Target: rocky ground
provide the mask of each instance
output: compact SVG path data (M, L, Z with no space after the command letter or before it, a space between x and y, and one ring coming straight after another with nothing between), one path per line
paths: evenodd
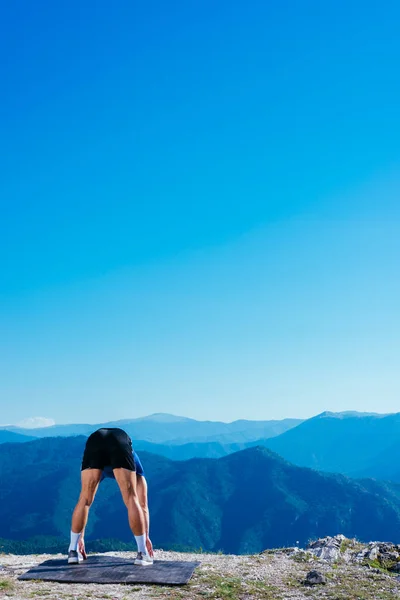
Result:
M269 550L257 555L237 556L210 554L186 554L156 550L156 559L169 560L195 560L201 562L189 584L181 587L134 585L63 584L37 581L18 581L17 577L31 567L49 558L49 555L16 556L4 554L0 556L0 600L26 600L35 598L69 600L87 599L136 600L147 598L159 599L228 600L296 600L311 599L342 600L379 600L400 599L400 547L393 544L374 542L367 545L339 536L315 541L306 549L292 548ZM134 557L133 553L109 552L113 556Z

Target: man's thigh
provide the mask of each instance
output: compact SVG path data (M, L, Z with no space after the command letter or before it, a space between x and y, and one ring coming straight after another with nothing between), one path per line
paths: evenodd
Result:
M128 501L129 497L136 494L136 472L128 469L122 468L114 468L113 471L116 480L120 489L123 499L125 503Z
M102 469L87 468L81 472L81 483L82 487L81 494L85 496L89 501L92 501L94 497L101 479L102 473Z

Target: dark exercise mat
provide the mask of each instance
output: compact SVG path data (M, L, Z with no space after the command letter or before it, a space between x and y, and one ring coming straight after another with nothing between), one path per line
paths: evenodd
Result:
M64 583L94 583L103 584L126 583L138 583L180 585L188 583L195 569L200 563L196 562L176 561L163 561L155 560L153 565L140 566L134 564L134 559L121 558L112 556L90 555L87 560L79 564L69 565L66 559L54 559L48 560L32 568L18 578L20 580L37 580L52 581Z

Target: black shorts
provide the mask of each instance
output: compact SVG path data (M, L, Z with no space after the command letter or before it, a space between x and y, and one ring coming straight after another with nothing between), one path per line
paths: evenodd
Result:
M118 468L124 468L135 472L135 465L131 439L127 433L121 429L117 428L102 428L91 434L86 443L82 463L81 470L92 468L103 470L107 465L113 469Z

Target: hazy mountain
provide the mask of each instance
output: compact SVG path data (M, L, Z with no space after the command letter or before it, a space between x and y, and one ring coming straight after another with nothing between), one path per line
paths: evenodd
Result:
M40 438L45 437L87 435L101 427L120 427L127 431L133 440L137 439L160 444L178 444L204 441L214 441L215 438L224 443L252 441L262 437L267 438L278 435L302 422L301 420L291 419L285 419L281 421L249 421L241 420L230 423L207 421L199 421L192 419L160 413L141 418L96 424L57 425L49 427L27 430L16 427L7 427L7 430Z
M289 461L299 466L305 466L324 471L349 474L360 473L369 473L368 469L375 464L379 456L389 452L398 442L400 435L400 413L385 415L354 413L335 413L325 412L302 423L293 429L265 442L268 447ZM398 460L399 454L392 455L392 460Z
M27 442L35 439L35 437L27 435L23 435L15 432L13 431L4 430L0 430L0 444L11 442L9 443L18 443Z
M294 419L282 419L284 420L260 421L255 421L239 420L225 425L229 425L225 432L217 435L206 435L192 436L185 443L198 443L215 442L223 445L235 443L244 444L256 441L261 438L266 439L277 436L300 424L304 420ZM185 438L178 438L167 441L169 445L181 445L185 442Z
M146 451L155 454L177 461L188 460L194 458L221 458L231 453L248 448L248 443L229 443L225 444L213 441L209 442L180 444L169 445L165 444L156 444L142 440L135 440L134 447L138 452Z
M202 442L182 444L154 444L140 440L135 440L135 447L167 457L173 460L185 460L196 457L205 458L219 458L231 453L255 446L268 447L299 466L307 466L325 471L345 473L353 477L371 477L400 481L400 470L397 466L400 456L397 443L390 445L400 432L399 416L352 412L340 413L330 413L326 412L300 424L281 435L273 438L264 438L248 441L244 439L226 443L227 436L219 436L208 442Z
M177 461L188 460L194 458L221 458L229 454L257 446L268 447L270 438L265 438L247 442L239 442L223 443L215 441L180 444L156 444L142 440L134 440L134 447L138 452L145 451L162 456Z
M400 483L400 442L397 442L393 445L380 452L367 468L364 468L356 470L351 474L357 477L370 477L385 480L389 480Z
M350 537L357 536L362 540L385 539L400 542L400 485L364 480L352 480L340 475L325 474L291 465L267 449L258 447L232 454L221 459L194 459L182 462L174 462L162 457L142 452L141 456L149 483L152 537L155 544L164 548L179 547L201 548L235 553L260 551L264 548L306 543L309 538L341 532ZM36 535L57 537L64 536L67 545L71 512L79 494L80 463L85 437L47 438L21 444L3 444L0 450L0 537L11 540L26 540ZM133 540L127 525L126 513L115 482L106 480L101 485L91 513L87 534L88 539L115 539L127 542Z
M287 420L258 422L241 420L232 423L206 422L165 414L155 414L144 418L107 423L102 426L121 426L132 436L136 450L149 452L174 460L187 460L193 458L219 458L244 449L256 446L268 447L298 466L306 466L322 471L343 473L353 477L368 477L400 481L400 470L397 466L399 457L397 438L400 432L400 414L385 415L353 412L337 413L326 412L306 421ZM30 437L18 437L18 441L28 441L34 435L55 434L69 436L81 431L86 436L101 425L90 425L79 424L49 427L38 430L29 430ZM16 428L11 432L0 429L0 441L12 441L10 437L21 431ZM167 439L161 443L150 440ZM282 429L284 433L271 437ZM225 433L215 434L223 428ZM267 432L266 436L260 437L260 433ZM203 435L196 435L200 430Z
M0 430L5 430L23 435L29 435L36 439L44 437L55 437L62 436L64 437L80 435L88 435L93 431L96 426L89 424L73 424L69 425L56 425L45 427L34 428L29 429L16 426L12 426L0 427Z

